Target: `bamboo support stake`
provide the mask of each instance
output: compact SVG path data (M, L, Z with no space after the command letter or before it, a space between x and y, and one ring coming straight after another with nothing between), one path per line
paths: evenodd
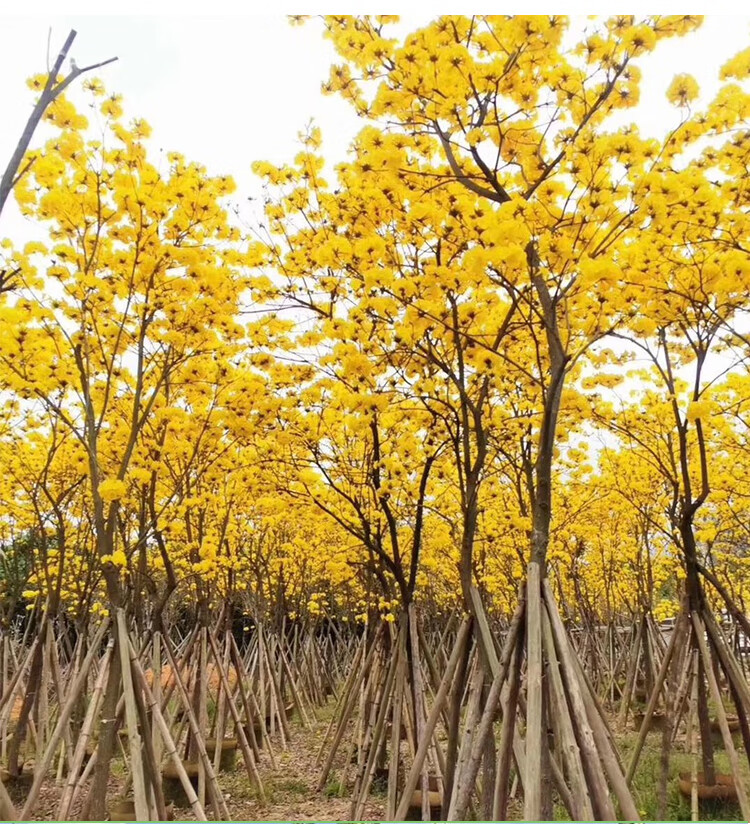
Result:
M527 579L527 620L526 624L527 688L526 750L526 768L524 780L524 820L529 821L541 821L542 785L541 779L542 745L542 708L543 704L542 689L542 679L543 673L542 658L541 601L540 568L538 563L531 561L528 566Z
M492 673L493 677L499 673L500 661L497 654L488 621L481 601L481 597L476 587L472 586L471 592L473 611L479 631L479 642ZM513 756L516 762L518 779L523 783L526 766L526 754L523 740L513 731L511 737ZM506 706L505 695L501 694L500 703L502 714L506 715ZM522 600L525 595L526 590L524 583L520 594ZM513 720L515 720L515 706L512 710ZM553 765L553 775L557 770Z
M207 821L207 817L195 791L178 752L171 734L161 711L156 702L145 678L137 662L133 662L133 671L150 708L155 722L160 732L167 753L174 766L187 797L189 803L198 821ZM131 644L130 649L131 660L135 660L137 655Z
M267 718L269 713L267 708L266 697L264 650L263 629L263 625L260 620L257 624L256 636L257 644L257 655L258 677L259 682L258 697L260 710L261 722L265 728Z
M5 722L12 709L18 687L22 684L24 675L31 664L36 645L41 635L37 634L21 664L17 663L15 672L9 684L4 690L2 698L0 698L0 713L3 713L3 721ZM12 645L9 644L12 654Z
M146 785L146 798L148 803L149 813L152 819L163 822L167 820L166 808L162 789L160 764L155 755L152 740L153 721L150 722L142 691L138 685L134 683L133 690L138 716L142 730L144 776ZM133 662L131 659L131 677Z
M441 813L441 820L447 820L449 809L450 797L453 793L453 785L455 778L458 758L460 734L460 724L462 701L465 691L465 684L468 673L471 648L469 647L460 658L447 700L448 717L447 722L447 741L445 770L443 782L443 789L449 800L442 802ZM436 667L435 672L437 681L434 686L437 690L442 674ZM448 635L442 634L441 643ZM472 625L472 632L476 631L476 626Z
M88 675L91 664L109 623L105 621L100 626L92 641L87 655L71 688L70 695L58 718L57 724L46 750L41 760L36 763L33 781L19 819L23 821L28 820L35 807L38 796L51 761L77 702L77 698Z
M388 781L386 820L391 821L394 817L396 809L398 774L400 759L401 733L406 667L405 641L406 637L406 618L403 614L400 618L399 637L397 651L398 657L398 665L396 673L396 680L395 697L392 704L392 722Z
M373 642L362 664L352 678L352 685L349 691L348 698L344 704L336 732L317 785L318 792L324 788L334 759L356 701L355 694L363 674L371 662L381 633L382 628L378 627L374 635Z
M710 614L706 613L704 621L710 639L718 656L720 664L727 678L730 693L735 706L744 748L747 759L750 763L750 728L748 724L748 700L750 694L745 676L735 657L722 638L722 634Z
M254 708L250 703L255 701L249 698L245 690L241 674L237 669L238 666L235 657L235 646L230 633L229 634L231 658L237 674L238 691L244 712L247 730L245 734L249 737L249 742L252 749L255 760L260 762L260 749L255 734L255 726L258 725L261 731L261 747L263 744L263 740L265 736L263 732L264 727L260 718L257 708L257 703ZM270 743L268 743L269 756L272 768L275 769L275 761Z
M518 699L524 650L523 646L525 638L523 615L521 611L520 626L515 648L513 664L507 692L507 699L503 708L503 715L499 748L499 756L493 800L493 808L492 821L505 820L507 813L507 785L510 769L513 747Z
M625 779L623 769L615 746L601 711L597 706L593 693L587 684L586 677L575 652L571 652L571 657L574 663L580 683L580 687L595 743L606 774L612 786L624 817L631 821L638 821L640 817L628 785ZM547 582L545 582L545 598L551 598L552 592ZM558 628L562 631L562 625L560 621Z
M52 624L47 629L42 656L42 662L41 681L38 692L36 702L37 735L35 760L41 759L49 733L49 698L50 676L50 653L51 647L50 640L52 636Z
M561 673L565 686L573 725L575 730L594 811L602 821L615 821L616 817L602 769L601 751L597 747L594 731L588 717L583 693L574 656L550 589L547 583L545 598L547 611L552 631ZM527 757L531 754L527 747ZM553 760L553 772L556 767Z
M499 662L490 626L485 613L480 594L477 588L472 585L470 592L472 606L472 610L479 633L479 643L494 678L498 672Z
M276 681L268 654L268 643L263 634L263 651L259 655L259 663L262 674L261 680L265 679L268 692L266 703L267 711L263 712L266 716L265 722L270 735L278 734L283 752L287 751L286 735L280 716L283 706L280 702L280 694L277 688ZM265 687L261 684L261 691Z
M153 670L152 689L152 694L154 703L156 709L161 710L162 698L162 668L161 645L161 633L157 630L153 633L152 648L152 666ZM152 725L152 744L156 761L161 762L162 752L161 734L155 720Z
M206 668L207 658L207 626L204 625L201 629L199 640L200 648L197 676L198 712L197 716L198 724L198 733L203 744L205 743L207 724L207 672ZM206 768L202 756L198 755L198 795L202 805L207 807L206 796ZM218 806L213 802L217 820L220 816ZM191 742L191 751L193 745Z
M216 662L221 684L226 692L227 696L227 702L232 718L237 726L241 726L241 718L233 698L231 696L231 691L224 667L219 661L219 650L213 634L209 633L210 646ZM266 800L262 782L251 751L244 733L240 730L236 735L242 752L244 761L248 774L255 783L261 801Z
M129 643L125 614L123 608L117 608L115 614L117 633L117 640L120 657L122 679L125 701L126 725L127 723L130 757L130 764L133 781L133 790L136 821L149 821L150 817L147 799L141 744L141 738L138 725L138 716L133 687L128 647Z
M485 668L479 649L474 655L473 663L470 674L464 723L459 746L451 793L445 797L449 801L448 814L448 820L461 819L471 800L471 795L476 779L476 772L473 776L470 772L471 766L471 754L475 744L478 726L481 722L481 699L484 686ZM456 806L462 793L465 797L465 807L457 812Z
M82 787L87 783L97 763L98 757L98 750L95 749L74 787L74 789L70 801L70 806L75 805ZM81 814L83 818L87 817L85 812Z
M182 679L196 645L197 639L199 632L199 627L196 625L181 645L179 649L180 653L178 662L180 675ZM173 673L170 666L166 666L170 671L167 682L162 694L161 703L162 714L166 713L174 693L177 688ZM164 634L160 632L160 648L167 639ZM171 717L167 722L171 726L174 721Z
M304 707L302 697L291 672L291 669L285 654L283 646L279 644L279 652L283 666L286 672L293 701L299 713L303 725L308 731L311 727L311 723Z
M692 688L690 709L689 726L691 761L691 821L699 821L698 784L698 742L697 719L698 685L698 651L693 648L692 677Z
M353 797L351 817L355 822L361 819L372 782L375 765L381 745L386 714L387 714L399 659L398 653L394 653L391 658L383 687L379 692L380 696L376 703L375 725L372 731L368 753L362 778L361 790Z
M224 685L224 680L220 678L217 695L217 706L215 726L215 745L213 766L216 771L220 770L224 739L226 732L226 725L227 699L231 697L231 688ZM224 671L228 663L228 646L225 639L225 647L224 656L220 659L214 636L209 629L209 643L217 668L217 672L220 676Z
M424 692L417 624L417 611L415 606L412 602L409 606L408 616L409 622L409 635L411 651L411 662L412 690L414 701L415 730L417 745L421 744L423 739L425 722L424 707L425 709ZM429 821L431 816L429 800L429 781L426 769L421 771L422 821Z
M568 775L575 814L575 821L594 821L594 813L587 785L580 753L568 707L562 678L548 614L544 610L543 621L543 640L547 651L552 705L555 717L556 734L559 738Z
M78 775L86 753L86 748L91 737L93 725L99 710L108 668L115 643L111 642L101 663L89 705L73 756L73 761L68 771L68 778L63 790L57 817L58 821L66 820L70 809L72 796L78 779Z
M357 712L356 727L349 741L344 758L344 766L340 776L338 793L339 797L343 797L348 781L349 768L353 762L353 758L356 751L356 771L360 772L363 763L361 759L364 742L363 734L365 729L366 716L366 707L371 691L380 685L381 673L381 650L375 654L375 660L371 669L367 676L362 678L359 688L359 707Z
M231 816L222 793L218 785L214 771L206 752L205 744L200 732L200 728L190 702L190 698L186 688L181 678L177 673L177 663L168 640L165 639L163 645L168 660L174 672L178 690L188 719L192 736L198 751L199 758L202 762L206 775L207 781L211 786L214 800L224 820L231 820Z
M69 694L69 686L75 678L78 671L78 652L72 665L72 671L66 688L64 681L55 644L52 638L52 631L50 627L50 647L51 669L53 682L58 695L58 706L63 703ZM60 756L61 765L66 760L69 770L72 765L74 747L69 723L65 728L62 745L64 754ZM61 783L61 773L57 780Z
M424 728L424 733L420 738L414 761L406 781L403 795L396 811L394 821L403 821L408 811L412 795L419 780L425 758L429 747L432 734L439 719L443 703L447 695L452 678L469 632L470 620L465 618L462 622L447 666Z
M667 676L670 662L676 646L678 629L676 622L658 674L654 687L651 693L628 769L626 775L626 781L629 786L634 776L640 756L661 689Z
M0 821L15 821L17 817L16 810L3 782L0 779ZM2 679L2 698L0 698L0 705L2 701L8 693L9 687L10 647L10 636L4 633L3 640ZM2 720L2 742L0 748L0 758L4 759L6 754L7 740L7 723ZM2 712L2 707L0 706L0 715Z
M739 696L746 711L750 709L750 690L745 675L740 667L734 654L728 649L723 640L719 629L710 616L706 614L704 618L709 637L714 645L726 675Z
M503 687L506 681L522 627L525 606L522 602L517 608L507 634L498 672L494 677L487 698L481 720L469 758L468 769L462 786L456 794L456 801L451 800L447 820L463 820L468 807L472 787L477 775L485 744L496 718L498 704ZM454 783L459 782L457 777Z
M337 725L337 719L343 714L343 710L346 708L355 679L359 673L359 663L360 651L364 648L365 642L365 636L363 635L353 661L342 692L340 694L335 705L333 714L327 728L315 762L316 767L320 764L327 743L332 731Z
M702 621L694 610L691 615L698 646L703 659L703 663L710 690L716 709L719 725L735 783L735 787L742 812L744 820L750 823L750 803L739 766L739 761L728 724L720 690L714 672L710 653L707 643L706 634Z
M251 744L256 760L260 762L260 752L253 727L257 723L261 731L261 747L265 741L272 769L277 768L272 747L265 733L265 722L261 715L257 702L252 691L252 683L246 692L244 684L245 669L241 659L237 645L231 632L228 632L228 638L232 663L235 669L240 697L243 705L243 709L249 730Z
M9 685L10 663L10 636L6 633L3 638L2 675L2 689L0 692L0 700L4 697ZM1 729L0 746L0 759L5 759L7 748L7 721L3 720L2 709L0 709L0 725Z
M671 744L675 742L684 710L689 698L689 692L691 679L692 657L689 651L686 651L683 661L682 673L680 675L680 682L675 697L675 709L674 718L671 735Z
M423 628L419 625L418 630L420 649L421 654L424 658L427 666L429 684L433 695L439 686L441 675L436 664L432 651L426 640L423 632ZM449 706L447 705L443 712L443 719L447 731L449 728Z

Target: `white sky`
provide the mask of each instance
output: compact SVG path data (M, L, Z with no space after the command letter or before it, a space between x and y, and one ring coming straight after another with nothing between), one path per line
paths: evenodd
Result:
M70 28L79 32L71 54L81 66L117 55L120 60L98 72L109 91L123 93L126 115L145 118L153 128L152 146L156 152L174 150L206 166L212 174L232 174L239 186L233 198L247 218L259 215L259 205L246 200L260 195L260 185L249 169L253 160L266 159L279 163L291 160L298 150L297 134L312 117L323 130L325 156L330 165L340 160L360 125L341 98L323 96L319 89L336 55L316 22L292 28L283 15L263 16L228 14L240 5L229 0L213 0L209 3L187 0L171 5L172 14L153 14L171 8L165 0L130 0L126 8L113 0L106 0L107 8L123 8L140 14L101 15L85 14L58 15L61 8L99 12L106 1L98 0L27 0L21 7L29 16L9 16L7 5L18 0L0 0L0 167L5 164L28 117L34 97L24 80L46 68L48 31L51 26L50 63L54 59ZM624 114L625 120L637 122L643 133L660 135L674 125L679 115L665 100L665 92L675 74L688 71L696 77L706 98L717 88L720 65L750 43L750 16L711 14L695 34L661 43L655 54L639 61L643 74L640 106ZM9 236L19 242L39 237L39 230L18 216L13 205L7 205L0 223L0 237ZM432 8L404 19L404 28L411 29L444 10ZM585 16L573 18L578 30L587 25ZM193 12L209 7L215 16L199 16ZM712 5L721 11L722 0Z
M283 15L267 16L229 15L226 0L200 5L218 10L217 16L50 15L31 2L34 17L8 16L4 5L0 7L0 165L8 158L32 106L33 96L24 79L45 69L48 31L52 27L50 61L54 59L70 28L79 31L71 53L80 66L117 55L120 60L98 72L109 91L123 93L127 116L145 118L154 129L153 149L176 150L208 167L212 173L231 173L239 184L237 199L241 204L250 193L258 195L258 185L250 171L250 163L261 158L283 163L297 153L297 134L312 117L323 130L325 155L329 163L341 159L358 126L348 106L337 97L323 96L319 89L335 56L316 21L301 27L291 27ZM706 92L715 86L719 65L750 42L750 16L710 15L700 31L690 36L662 43L655 54L643 61L644 77L641 106L627 115L628 120L636 120L645 132L660 132L673 124L677 115L664 99L664 92L676 72L691 71ZM164 9L164 3L135 0L128 7ZM429 18L430 14L408 16L409 27ZM81 1L62 5L97 8L94 3ZM582 27L587 21L580 16L574 22Z

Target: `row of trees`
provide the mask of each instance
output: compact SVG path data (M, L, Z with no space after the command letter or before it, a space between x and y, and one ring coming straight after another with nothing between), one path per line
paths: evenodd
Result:
M228 597L256 617L383 617L399 627L373 630L373 638L392 641L406 669L416 739L410 778L428 795L425 764L437 720L426 704L419 631L423 610L467 617L444 677L448 734L444 778L452 818L464 815L498 702L506 720L497 767L506 777L513 757L524 781L527 818L549 815L543 780L552 777L576 818L614 818L611 787L624 817L637 815L607 729L587 698L587 680L561 622L612 623L618 616L680 615L695 654L706 773L712 769L706 701L713 684L702 649L717 606L746 624L748 351L746 277L750 272L748 241L748 52L726 62L718 95L700 108L694 79L680 74L668 89L676 120L666 137L648 137L620 116L638 101L640 57L701 23L693 16L612 17L602 21L570 50L566 19L536 16L442 17L401 40L389 35L389 17L331 17L323 23L340 56L326 87L348 99L365 124L329 184L317 129L307 131L294 163L254 165L265 184L265 221L249 235L233 224L226 204L234 183L172 153L162 164L150 161L147 123L124 121L121 102L93 78L84 84L95 103L96 131L60 90L45 110L55 134L12 177L22 214L46 228L46 238L23 246L3 241L0 367L2 382L2 585L6 623L26 604L54 619L63 611L83 628L106 613L140 632L168 630L171 603L193 606L205 620ZM718 627L710 647L729 677L738 714L746 715L750 693L733 669ZM460 721L466 685L477 691L480 729L461 753ZM561 772L547 753L545 725L568 726L572 744ZM525 753L513 731L522 673L525 679ZM395 716L403 706L391 677L382 699ZM505 642L491 635L498 621L510 626ZM48 90L54 74L32 80L32 87Z

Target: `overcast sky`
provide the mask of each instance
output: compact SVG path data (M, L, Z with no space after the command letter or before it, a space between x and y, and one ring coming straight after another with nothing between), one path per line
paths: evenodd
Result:
M71 53L80 66L116 56L120 59L98 73L109 91L122 93L127 116L145 118L154 129L152 144L155 152L175 150L206 166L212 174L230 173L239 184L234 199L248 220L258 216L260 205L246 200L260 195L259 183L250 172L251 163L262 158L279 163L291 160L298 150L297 134L312 117L323 130L325 156L331 165L342 158L359 124L341 98L323 96L319 90L336 55L316 23L293 28L283 16L184 15L184 10L196 10L197 0L180 0L181 15L54 16L8 17L5 8L12 0L0 0L0 127L0 166L4 166L34 103L24 79L46 68L48 31L51 26L50 63L54 59L71 27L79 32ZM639 61L644 71L640 106L623 114L624 120L636 122L644 134L661 135L675 124L678 114L665 100L665 92L675 74L690 71L696 78L706 99L717 89L720 65L750 43L750 16L710 15L699 30L686 37L661 43L655 54ZM18 244L30 239L42 239L45 231L20 218L14 206L8 205L0 222L0 238L9 236ZM134 11L164 8L164 0L130 0L128 7ZM200 1L200 7L224 13L232 0ZM404 29L428 21L434 11L404 20ZM103 0L72 0L79 6L99 7ZM578 31L586 25L585 16L573 19ZM594 445L610 443L609 439L589 437ZM32 8L42 0L26 0L23 9Z
M154 129L154 149L175 150L207 166L212 173L231 173L238 182L237 202L258 194L258 184L250 172L250 163L261 158L283 163L297 153L297 134L312 117L323 130L325 155L331 163L341 159L359 125L342 99L323 96L319 89L335 56L330 43L323 38L318 23L291 27L284 16L231 16L224 0L206 5L223 13L216 16L108 16L76 15L64 17L36 13L34 17L9 16L0 10L0 160L7 159L34 102L24 79L46 68L48 31L51 26L50 62L55 56L71 27L79 32L71 53L80 66L117 55L119 60L98 73L109 91L123 93L127 116L146 118ZM719 15L708 19L697 33L660 44L656 54L642 61L644 76L641 105L624 117L638 122L644 132L661 133L674 123L677 116L663 95L676 72L694 73L706 95L715 89L720 64L750 43L750 16ZM409 16L404 26L413 26L430 17L426 14ZM3 234L17 221L5 214ZM576 27L586 26L586 18L574 18Z

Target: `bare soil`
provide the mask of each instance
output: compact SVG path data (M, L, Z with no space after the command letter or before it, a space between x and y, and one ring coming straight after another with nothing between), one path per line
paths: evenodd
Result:
M274 742L276 769L271 768L268 753L263 753L259 769L265 792L265 801L261 801L243 766L241 755L238 750L235 772L219 772L219 780L233 821L344 821L349 819L351 798L346 795L339 797L335 778L320 792L316 789L321 766L315 764L327 724L325 719L319 719L309 731L295 720L291 727L292 737L285 751L277 738ZM33 820L46 821L55 819L63 786L56 783L54 776L49 776L42 789ZM121 796L129 783L122 759L114 760L108 791L111 806ZM371 795L365 807L364 820L380 820L384 819L385 795ZM27 789L21 785L9 785L13 801L19 809L22 805ZM194 817L189 809L174 808L175 820L190 820ZM73 810L72 817L76 818L81 809L79 800ZM210 807L206 812L211 820L212 814Z

